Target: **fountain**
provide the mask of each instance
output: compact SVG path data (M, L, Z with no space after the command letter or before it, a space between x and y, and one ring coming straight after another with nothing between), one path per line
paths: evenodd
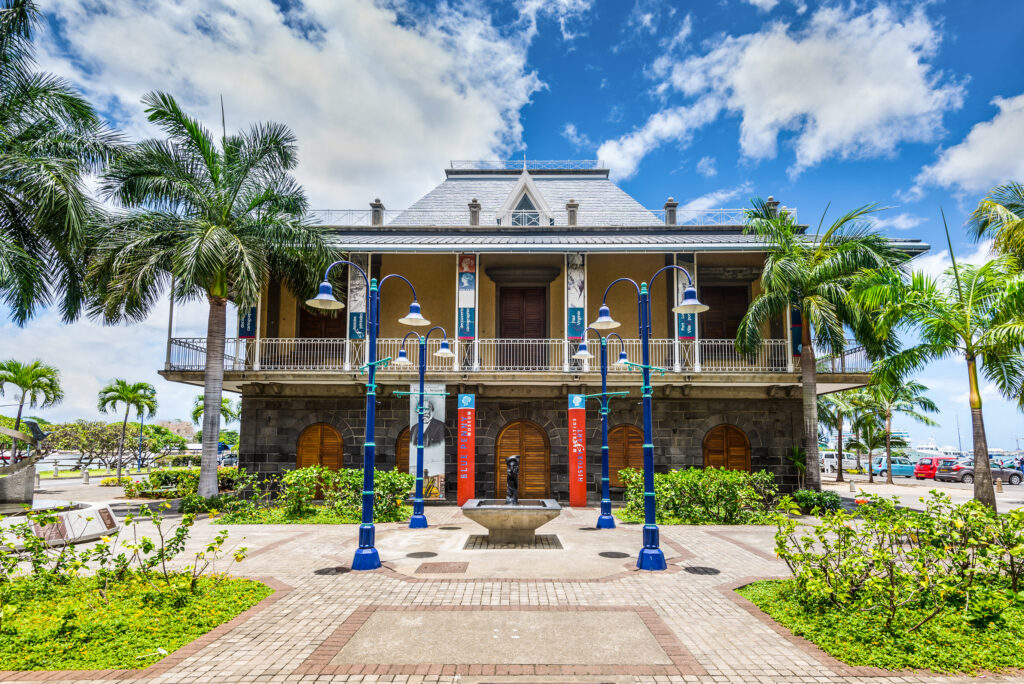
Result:
M525 499L520 501L518 497L519 481L519 457L515 455L506 458L506 499L471 499L462 506L462 511L465 516L488 529L488 542L494 544L532 545L535 541L537 529L560 515L561 507L555 499Z

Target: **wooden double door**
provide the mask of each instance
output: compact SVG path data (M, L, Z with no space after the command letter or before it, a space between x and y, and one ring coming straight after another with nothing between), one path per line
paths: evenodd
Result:
M633 425L623 424L610 429L608 438L609 454L609 484L613 487L620 487L624 486L619 474L620 470L630 468L643 471L643 434L641 429Z
M300 435L297 445L297 467L302 468L312 466L320 466L334 470L341 469L343 461L343 441L339 431L331 425L324 423L316 423L306 428Z
M704 467L714 467L751 472L750 454L750 442L744 432L734 425L722 424L714 428L705 436L703 444Z
M499 298L499 330L498 363L505 369L525 369L542 368L548 366L549 352L546 342L540 342L547 337L547 289L543 287L501 287Z
M550 443L544 430L536 424L529 421L516 421L505 426L499 434L496 443L495 481L496 485L495 498L504 499L506 495L506 459L513 455L519 455L519 497L523 499L542 499L550 497Z

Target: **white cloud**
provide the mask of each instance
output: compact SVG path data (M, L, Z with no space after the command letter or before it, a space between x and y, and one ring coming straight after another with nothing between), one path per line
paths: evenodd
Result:
M927 60L935 54L940 42L939 30L919 8L904 17L882 4L860 15L855 10L827 6L817 10L802 29L793 29L785 22L772 22L756 33L718 38L708 53L679 60L660 58L650 72L664 79L657 91L663 95L676 91L696 101L683 107L675 106L654 114L641 131L681 111L714 109L716 116L723 109L740 117L740 147L747 159L775 158L780 134L791 134L795 155L791 176L830 157L850 158L891 155L902 142L931 142L941 131L942 115L962 103L963 88L932 68ZM687 141L694 131L694 126L677 126L661 135L638 136L636 131L606 143L611 150L628 142L631 154L621 156L620 175L631 176L642 157L665 142Z
M546 15L558 22L563 40L570 41L582 35L579 30L572 27L574 22L576 22L591 9L592 0L521 0L519 4L519 11L522 16L529 20L530 30L536 33L536 26L539 15Z
M593 148L593 143L589 137L584 133L580 132L573 123L568 123L564 125L561 133L563 137L578 149Z
M686 14L678 29L670 39L664 43L666 50L671 51L686 44L693 30L693 22L691 14Z
M918 216L907 213L902 213L892 216L885 216L878 218L874 221L874 227L880 230L890 228L897 230L906 230L911 229L921 224L927 220L923 217Z
M598 157L606 162L615 178L628 178L635 174L642 159L652 150L671 140L685 147L690 141L695 131L714 120L720 111L720 105L714 98L706 97L691 106L681 106L659 112L651 116L643 126L617 139L605 141L598 149Z
M680 210L699 211L724 207L725 203L749 194L753 189L752 183L747 182L741 185L731 188L720 189L706 194L688 201L680 206Z
M938 276L953 265L950 256L948 249L932 253L927 253L914 259L912 263L914 270L921 271L933 276ZM982 264L998 256L992 249L992 240L986 240L977 244L972 252L957 254L957 264Z
M437 182L445 162L453 158L491 158L523 145L519 110L544 83L527 67L527 52L540 12L567 21L589 6L589 1L563 0L551 3L522 2L518 24L499 28L475 3L443 4L428 13L417 13L403 2L391 7L368 0L307 0L301 8L281 12L272 0L250 0L240 7L227 0L183 0L177 3L153 3L142 0L56 0L46 8L58 17L62 35L44 34L40 43L40 65L75 81L133 137L154 135L138 104L142 93L155 89L172 92L188 110L219 130L219 95L223 93L229 130L267 119L285 122L298 134L301 161L297 174L316 208L363 207L376 196L392 207L406 206Z
M769 12L778 4L779 0L744 0L749 4L756 7L758 9L763 12Z
M1011 180L1024 180L1024 93L1008 99L997 97L991 101L999 110L992 119L976 124L961 143L941 151L935 164L924 168L917 178L914 191L919 194L922 186L932 184L967 192L978 193L988 191L992 186Z
M704 177L713 177L717 175L716 162L716 158L709 156L703 156L698 162L696 166L696 171Z

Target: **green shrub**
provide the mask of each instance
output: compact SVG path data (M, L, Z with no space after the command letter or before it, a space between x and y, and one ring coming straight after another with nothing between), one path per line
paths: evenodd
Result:
M129 485L132 481L130 477L121 477L120 480L116 477L108 477L100 480L99 486L107 487L124 486Z
M741 471L712 468L691 468L653 475L656 506L656 521L660 524L769 524L775 520L774 508L778 494L773 474L765 470L754 474ZM644 516L644 497L643 472L632 469L620 470L620 477L625 485L625 507L619 515L627 521L642 521Z
M798 490L791 494L792 499L797 503L802 513L824 512L840 510L842 502L838 494L832 491Z
M312 466L289 471L281 478L281 498L285 511L289 516L298 517L312 511L314 497L324 483L324 477L329 471L320 466Z

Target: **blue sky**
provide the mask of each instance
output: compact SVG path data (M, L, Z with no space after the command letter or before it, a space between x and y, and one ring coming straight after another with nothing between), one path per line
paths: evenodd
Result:
M880 215L880 228L895 236L923 238L935 247L919 266L937 272L948 261L938 208L945 208L959 257L980 259L988 250L967 240L961 225L974 204L995 182L1024 178L1024 72L1019 67L1024 24L1013 20L1018 4L1010 1L837 3L784 0L729 0L685 3L662 0L544 0L374 3L369 0L251 0L238 6L222 0L153 3L136 0L57 0L42 3L49 20L39 40L41 67L68 77L132 138L153 135L138 106L141 94L152 89L167 90L212 125L219 121L219 95L224 94L229 129L262 119L282 120L297 130L302 160L298 175L317 208L363 207L376 196L395 209L409 204L440 180L448 160L528 156L532 159L603 158L623 187L647 206L659 208L669 195L692 206L737 207L766 194L798 209L802 222L816 223L830 201L830 215L872 201L891 208ZM115 374L155 381L163 398L162 418L185 416L193 391L158 380L167 321L165 309L137 329L109 329L84 321L68 331L46 314L19 331L2 324L5 339L61 365L69 384L68 402L52 416L93 415L97 387ZM964 368L954 361L934 365L920 375L943 410L938 428L909 427L916 436L956 445L956 415L965 436L970 433ZM1011 449L1024 433L1022 415L988 389L984 395L990 445ZM201 309L183 311L177 334L202 334L205 315Z

